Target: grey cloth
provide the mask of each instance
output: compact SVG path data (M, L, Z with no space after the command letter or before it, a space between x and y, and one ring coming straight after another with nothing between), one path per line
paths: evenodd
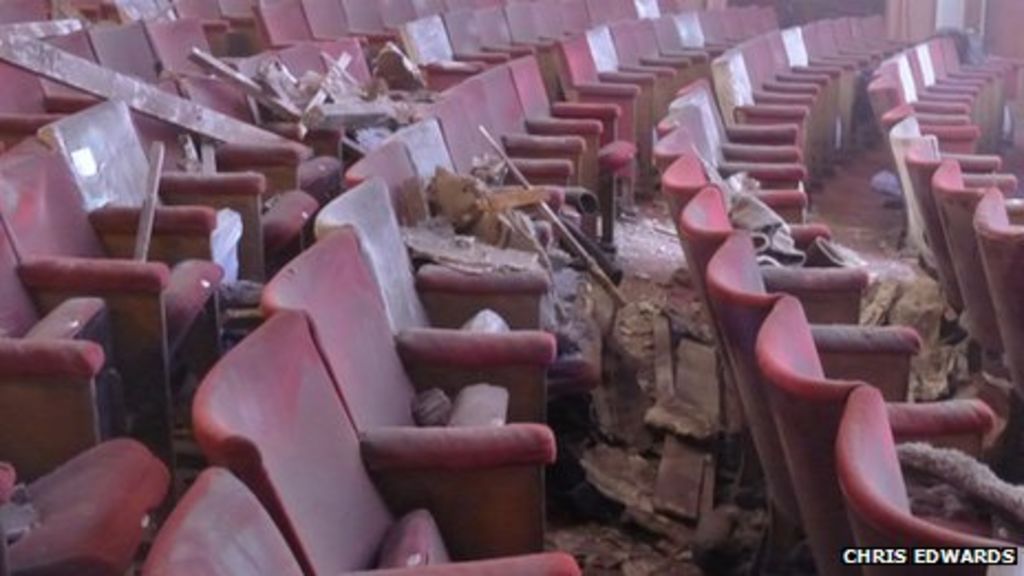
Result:
M1024 527L1024 487L1011 485L998 478L990 468L958 450L938 448L922 443L906 443L898 446L897 451L901 465L932 476L942 480L974 500L984 504L995 516L999 517L1018 529Z
M763 265L800 267L805 263L806 255L796 247L788 223L770 207L758 198L753 192L759 189L759 183L744 174L738 174L729 178L722 187L724 192L731 222L735 228L751 232L759 263Z

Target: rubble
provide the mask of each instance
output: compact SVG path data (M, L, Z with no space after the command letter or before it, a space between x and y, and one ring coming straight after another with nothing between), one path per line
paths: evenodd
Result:
M536 254L516 250L496 248L468 236L456 236L454 230L436 220L425 225L409 228L403 228L403 238L414 259L425 260L470 274L488 274L505 271L528 271L541 269Z
M922 351L911 360L911 397L918 401L931 401L949 396L956 386L968 381L967 341L962 337L953 341L945 340L942 328L947 312L945 301L938 284L918 269L916 275L910 278L902 277L881 277L871 284L865 295L862 307L861 325L899 325L914 328L922 339Z
M691 401L674 396L666 399L660 400L644 414L644 422L650 427L685 438L700 442L708 442L714 438L718 431L717 423L709 415L702 413L698 407Z

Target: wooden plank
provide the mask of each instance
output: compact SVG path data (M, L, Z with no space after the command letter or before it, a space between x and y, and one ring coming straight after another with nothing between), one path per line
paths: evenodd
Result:
M0 60L100 97L113 100L122 100L133 110L219 141L241 144L264 143L269 144L292 143L277 135L163 91L156 87L105 68L38 40L13 38L0 38Z
M657 398L669 398L675 394L675 378L671 339L670 320L665 314L658 314L654 319L655 384Z
M26 38L35 39L66 35L83 29L82 22L75 19L63 19L59 20L17 23L0 25L0 38Z
M705 516L711 513L714 508L714 502L716 486L716 462L714 456L709 454L705 456L704 474L701 488L700 515Z
M149 157L149 170L146 185L146 194L140 214L140 221L137 232L134 259L144 263L148 258L148 254L152 236L156 209L159 202L159 184L164 162L165 150L162 142L154 142L150 148Z
M675 386L679 397L688 401L698 408L705 417L712 422L719 422L721 411L721 393L718 380L716 352L714 348L685 338L676 349L676 369Z
M277 95L268 93L259 83L236 70L214 56L198 48L193 47L190 56L190 60L212 73L243 90L246 94L254 98L275 112L292 121L298 121L302 119L304 113L291 102Z
M700 518L703 492L702 488L705 477L705 454L685 444L672 435L667 435L663 446L662 455L655 484L653 504L656 511L680 520L693 522Z

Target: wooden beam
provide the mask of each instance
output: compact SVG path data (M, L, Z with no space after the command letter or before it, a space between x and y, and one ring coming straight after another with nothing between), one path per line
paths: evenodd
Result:
M150 148L149 157L149 171L147 177L145 196L141 211L139 224L136 235L136 241L134 253L134 260L142 262L147 261L154 225L156 209L159 202L159 185L164 162L165 150L162 142L154 142Z
M214 56L198 48L193 47L190 56L190 60L212 73L234 85L289 121L298 121L302 119L304 113L292 103L277 95L271 94L262 86L254 80L236 70Z
M21 37L0 37L0 60L102 98L124 101L130 109L218 141L240 144L262 143L267 144L292 143L285 138L170 94L144 82L116 72L37 40Z

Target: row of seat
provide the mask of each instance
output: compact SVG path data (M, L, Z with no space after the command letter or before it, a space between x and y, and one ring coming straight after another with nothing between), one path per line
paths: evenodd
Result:
M1001 142L1004 131L1006 101L1016 97L1018 65L1010 60L991 58L981 65L968 65L962 61L954 37L938 36L895 54L879 66L869 87L872 106L881 126L887 131L911 114L917 118L923 132L937 136L945 151L967 153L982 149L993 152Z
M853 111L856 100L859 75L869 70L893 48L885 38L884 22L878 17L826 20L784 30L766 32L715 59L712 74L726 123L796 123L802 128L805 156L813 174L823 175L842 149L849 150L853 142Z
M634 154L672 103L688 72L726 45L687 40L676 15L651 21L587 22L584 36L564 38L552 49L563 69L585 57L597 71L597 43L614 49L614 70L636 88L605 84L609 76L568 78L576 99L589 90L592 100L575 104L550 104L542 65L533 57L496 61L446 91L426 113L431 118L397 134L347 171L347 191L322 209L317 224L319 240L276 274L264 293L263 309L271 319L222 359L203 381L193 408L193 423L205 456L220 469L206 472L162 529L144 572L158 574L221 570L231 573L319 573L444 563L450 559L484 561L423 569L448 573L578 573L572 559L558 554L489 561L495 557L539 552L543 534L543 466L554 459L554 440L544 423L545 381L553 394L587 390L599 377L584 358L564 357L550 334L538 331L538 301L547 288L540 277L472 278L429 267L413 273L398 235L398 221L415 222L411 206L438 165L466 172L484 148L475 125L488 126L535 179L560 186L629 179ZM725 157L765 160L762 175L777 175L778 188L764 191L792 209L791 220L802 220L800 131L791 126L723 127L705 81L678 95L696 101L678 122L714 135L712 169L737 170ZM822 315L854 319L863 280L856 273L840 272L827 281L781 278L778 285L794 293L807 288ZM73 144L56 153L31 140L16 147L11 157L29 164L45 157L62 184L46 185L47 194L80 194ZM439 386L457 399L449 426L426 428L413 423L408 409L416 392ZM123 106L105 105L69 119L136 136L128 147L137 162L144 130ZM892 329L886 335L886 385L897 394L914 338ZM710 177L703 159L677 150L666 166L685 176L674 201L682 213L691 182ZM514 331L500 335L450 331L464 324L482 306L500 309ZM657 37L664 21L688 50L681 61L669 62L671 49L637 43ZM848 333L835 329L830 364L850 371L860 363L851 361ZM317 65L320 48L284 43L278 55ZM15 286L39 281L30 271L37 261L12 258ZM210 243L212 211L197 209L190 217L208 224L191 229L198 241ZM86 215L56 213L94 231L110 209ZM723 146L723 137L775 144L770 150ZM135 210L121 218L121 247L134 235ZM126 332L111 344L118 349L126 338L148 347L160 339ZM638 131L628 115L641 107L649 113L645 131ZM25 224L9 241L12 247L40 232ZM828 233L819 226L796 231L807 242ZM99 313L101 302L59 299ZM21 213L51 201L25 196ZM161 292L164 312L185 310ZM152 44L157 23L137 25ZM628 66L648 67L641 77L625 78ZM96 59L102 62L95 29L88 32ZM659 85L658 106L640 94ZM657 155L651 147L642 168L649 168ZM117 155L101 158L102 165L117 165ZM203 26L187 19L193 38ZM124 325L126 316L115 309L110 316ZM41 239L48 250L63 239ZM171 250L165 258L173 263L182 253ZM390 206L401 199L401 218ZM28 319L40 318L30 304ZM572 188L561 193L571 204ZM731 40L750 38L745 30Z
M732 229L721 189L710 185L688 199L679 217L680 239L728 366L767 481L775 532L785 534L788 526L801 526L808 539L820 574L860 574L862 568L841 564L840 550L853 545L904 547L950 545L998 545L991 533L944 528L910 514L893 442L931 440L979 454L982 437L995 425L994 413L981 401L951 401L934 404L907 404L910 359L920 349L919 337L909 328L857 327L861 295L868 282L864 271L843 269L758 269L750 234ZM799 243L825 232L792 230ZM871 441L878 451L865 456Z
M379 559L375 551L381 537L376 531L359 531L366 536L361 538L361 552L357 550L350 554L348 550L338 550L334 544L335 538L326 539L332 532L321 530L314 532L304 526L311 518L303 519L303 510L309 508L299 500L307 498L315 498L316 490L310 490L310 486L291 488L287 486L272 487L272 503L268 503L261 489L253 488L257 485L263 487L268 485L267 480L258 480L246 476L244 470L252 467L236 459L233 466L229 461L211 455L217 450L209 447L215 442L204 439L204 417L198 414L205 405L204 398L207 390L232 385L218 383L221 368L217 368L206 380L196 404L197 416L197 431L205 450L213 462L228 466L254 490L258 498L269 511L271 519L278 520L278 529L283 526L280 520L282 514L288 516L285 532L286 541L293 543L291 555L281 548L281 537L275 534L275 530L267 525L265 517L262 529L265 533L266 539L255 539L238 543L247 549L270 550L271 555L288 564L288 559L297 558L299 565L307 572L321 572L314 563L342 563L325 565L330 567L343 566L347 568L369 568L372 562L393 559L393 554L382 552ZM370 341L368 330L374 315L368 313L374 306L368 301L362 300L353 293L351 315L357 315L361 320L357 323L343 320L338 315L344 315L344 306L338 306L336 299L337 291L332 291L331 307L318 306L315 292L309 291L329 287L322 277L325 270L335 270L348 281L360 276L344 266L339 266L337 258L345 251L350 258L359 251L353 248L351 237L343 232L332 236L305 253L281 275L280 280L274 280L268 287L263 299L273 312L274 308L292 308L310 313L309 318L315 319L313 331L317 342L345 342L353 344L360 340ZM452 554L452 558L466 558L465 553L481 554L485 557L489 551L494 549L482 544L480 540L486 540L486 519L494 519L501 527L501 542L499 552L506 553L513 551L534 551L539 549L537 526L537 519L530 521L531 513L543 515L543 508L538 498L515 498L520 517L526 517L523 530L512 530L516 534L533 535L523 540L509 537L510 518L508 510L502 515L481 515L477 506L474 524L470 525L465 521L452 521L453 510L465 509L465 503L461 506L451 501L449 506L438 505L437 488L418 487L410 493L402 494L401 489L391 486L395 479L388 480L379 476L383 470L378 470L374 476L384 483L381 487L386 496L404 498L405 503L397 504L401 510L407 505L418 506L426 497L425 492L435 494L428 499L435 505L430 510L438 520L439 530L450 549L460 551ZM233 482L221 472L209 471L201 480L178 509L175 517L170 520L161 537L156 544L146 567L146 572L165 573L160 570L179 570L181 566L197 561L192 557L186 557L175 547L190 540L187 530L178 529L181 523L197 523L190 526L202 530L202 537L213 547L223 549L223 544L210 538L210 520L205 519L202 509L190 505L192 497L199 498L207 488L207 478L220 478L222 483L238 494L244 501L247 495L245 489ZM405 549L400 552L407 555L399 557L399 565L410 566L431 561L442 562L448 557L443 544L438 545L437 529L430 530L429 517L421 512L414 512L412 516L408 517L396 526L391 532L420 531L418 542L429 541L429 548ZM468 93L474 89L484 89L491 85L506 86L511 78L513 84L521 77L530 82L530 87L536 91L538 84L538 73L536 61L526 58L503 68L499 68L480 77L477 82L470 82L464 90ZM249 338L225 359L220 366L235 366L231 361L238 362L240 366L250 367L258 374L282 373L278 368L261 367L253 362L255 357L265 358L266 354L260 354L262 334L264 330L269 333L290 316L283 312ZM511 563L521 563L511 573L576 573L573 564L565 557L550 556L504 562ZM528 390L522 388L522 378L511 378L517 384L512 390L508 412L510 418L518 417L524 414L534 414L535 420L538 413L543 414L544 399L537 400L536 393L529 394ZM344 204L360 202L360 198L377 200L378 204L382 201L388 203L391 197L383 191L384 183L377 180L370 180L349 191L337 202ZM340 389L342 381L347 382L366 381L366 377L360 377L349 371L359 366L355 362L342 360L344 353L340 356L335 353L324 353L325 361L332 369L329 373L336 377ZM612 136L617 128L614 123L616 114L609 114L613 110L606 107L564 107L560 112L567 116L585 112L604 120L600 125L602 132L607 125ZM355 408L352 403L361 396L368 401L364 394L354 389L340 390L348 412L354 419L356 413L368 416L375 412L380 413L380 398L362 408ZM360 347L346 352L354 358L366 358L367 353L372 351L386 352L390 345L384 343L384 339L390 340L390 332L385 328L380 332L382 340L368 348ZM394 397L392 414L400 417L395 423L408 423L408 412L409 392ZM514 113L511 117L498 114L498 120L503 121L507 130L499 126L492 126L497 132L505 134L516 131L523 119L518 116L522 113ZM459 354L454 357L448 353L434 360L450 368L454 358L493 358L494 351L485 355ZM486 570L494 570L500 574L501 565L491 567L483 565L477 566L465 565L464 570L468 573L490 573ZM373 154L361 163L354 166L349 175L350 184L362 168L374 163ZM363 526L373 518L368 511L367 515L342 515L338 517L357 521L359 526ZM442 108L446 102L460 102L460 92L445 94L437 108ZM403 307L408 307L408 302L413 301L407 292L401 304L385 305L385 311L399 310ZM292 331L281 339L302 345L302 338ZM322 456L309 460L310 467L314 465L318 468L328 465ZM354 330L352 337L345 338L336 330L347 326ZM411 155L416 151L420 157L427 156L422 148L415 150L408 148L403 150L404 154ZM310 358L305 358L297 361L307 373L310 367ZM368 230L377 230L368 222L364 222L359 233L366 234ZM388 536L383 550L391 549L387 543L401 537L401 534ZM541 105L546 105L546 101L535 92L531 99ZM324 213L325 217L329 216L338 217L338 210L330 207ZM450 375L437 381L446 382L450 386L458 386L457 380L453 383ZM400 476L408 480L410 476L410 468L402 467ZM356 429L374 424L375 417L362 424L355 423ZM454 481L450 476L444 475L445 485L451 487ZM250 496L246 504L252 509L259 509ZM282 405L280 401L263 402L266 407ZM322 417L308 418L298 417L311 421L327 421ZM225 373L234 375L238 369L223 368ZM538 503L533 506L521 506L523 501L533 501ZM376 499L368 495L359 501L372 502ZM444 115L438 112L437 116L440 123L444 125ZM594 125L590 124L586 130L589 135L593 134ZM286 484L291 482L283 475L277 478ZM469 538L468 534L473 534L468 547L462 540ZM300 331L308 331L308 326L302 321ZM376 272L387 270L391 266L379 266ZM499 108L503 112L514 111L516 107L510 108ZM254 356L245 355L250 350L249 346L253 346ZM349 529L339 525L336 529L348 531L352 529L350 524ZM361 494L360 490L348 490L352 495ZM281 570L294 570L295 561L291 560L290 568ZM281 429L294 429L296 426L277 426ZM393 284L381 281L377 286L387 286ZM221 491L221 500L228 500L227 495ZM425 287L433 286L436 294L436 280ZM499 451L491 449L485 452L494 455ZM209 558L209 554L203 554L202 549L198 556ZM427 345L426 349L439 349L434 345ZM409 341L408 345L414 345L412 337L408 335ZM261 431L253 429L252 434L261 435ZM460 570L459 565L454 565L450 570ZM407 352L401 359L409 361ZM330 258L333 264L328 264L324 258ZM341 352L342 347L332 346L337 351ZM311 555L316 553L316 560L310 560ZM381 525L386 526L389 521L382 520ZM429 276L429 271L421 271L421 278L424 273ZM480 336L474 335L473 341L478 341ZM322 401L313 405L328 405ZM297 549L294 543L297 539L300 543ZM425 141L421 139L417 143L422 146ZM509 476L509 471L505 470L502 475ZM507 486L507 480L505 484L499 483L498 487ZM479 373L478 369L473 371L474 377ZM279 444L274 441L267 448ZM482 516L484 520L483 527L479 521ZM452 305L446 305L447 310L451 311ZM521 339L528 334L517 334ZM535 406L524 411L524 406ZM387 261L392 265L394 260L389 258ZM236 433L228 437L239 438ZM475 430L475 434L479 435L482 430ZM384 365L374 363L379 369ZM464 495L468 492L463 490L458 492ZM506 495L502 500L511 501ZM293 318L290 324L299 322ZM421 434L425 434L429 430L421 430ZM432 457L430 461L437 461L437 457ZM507 295L503 295L502 299L507 301ZM364 434L364 443L369 438ZM400 137L391 142L401 141ZM452 527L462 527L461 531ZM514 75L518 68L519 76ZM364 289L356 291L367 293ZM425 374L433 373L428 369ZM445 126L445 132L451 130ZM316 228L321 231L321 224ZM524 540L528 545L521 545ZM435 135L440 131L434 129ZM377 281L384 280L378 276ZM510 142L506 138L506 146ZM316 332L322 329L326 332ZM354 338L356 332L360 335ZM274 544L280 545L274 549ZM331 548L323 547L328 544ZM330 556L326 551L331 550ZM340 360L341 364L334 364ZM506 381L493 379L492 381ZM425 537L422 532L428 533ZM286 504L283 500L291 502ZM296 533L305 535L292 535ZM502 346L507 349L508 345ZM301 357L306 355L295 355Z

